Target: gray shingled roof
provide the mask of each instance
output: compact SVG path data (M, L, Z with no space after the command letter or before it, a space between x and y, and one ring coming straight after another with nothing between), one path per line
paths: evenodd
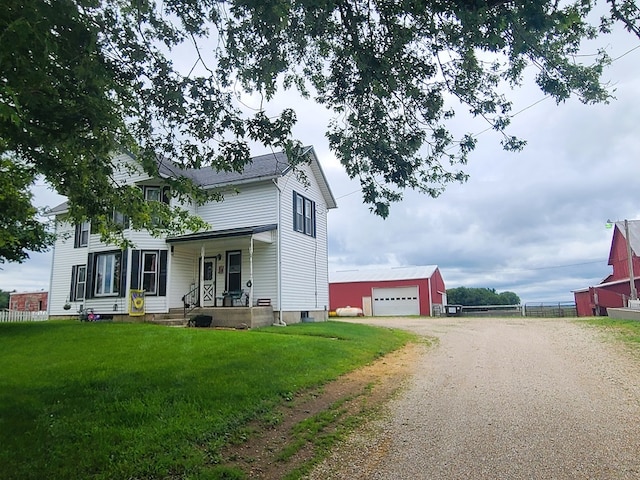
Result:
M253 156L242 172L226 172L207 167L199 169L188 168L183 169L173 162L169 160L160 161L159 166L160 175L164 177L174 177L183 176L191 179L198 185L205 188L211 188L277 178L287 172L290 166L287 156L284 152L274 152L254 157ZM336 203L320 165L312 163L312 168L319 177L320 188L326 199L328 208L336 208ZM67 211L69 205L65 202L50 210L49 214L53 215ZM313 147L308 146L303 148L305 154L311 152L314 159Z
M52 208L46 212L48 216L49 215L55 215L63 213L67 213L69 206L67 201L66 201Z
M170 161L164 161L160 163L160 174L167 177L172 176L185 176L191 179L198 185L205 188L212 188L233 185L262 180L269 180L284 175L291 167L285 152L274 152L255 157L247 164L242 172L219 172L212 168L192 169L182 169ZM305 146L303 150L303 155L310 154L312 159L311 168L318 180L320 189L326 201L327 208L336 208L337 204L312 146Z
M242 172L232 172L216 171L215 169L207 167L199 169L181 169L176 165L169 161L162 161L159 166L160 174L164 176L185 176L191 179L197 184L205 188L233 184L245 183L249 181L276 178L284 173L289 167L289 163L286 156L282 151L258 156L251 159Z

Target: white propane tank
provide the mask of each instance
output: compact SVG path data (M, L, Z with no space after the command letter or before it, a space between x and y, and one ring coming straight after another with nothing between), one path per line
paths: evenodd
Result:
M336 315L339 317L350 317L363 316L363 312L362 309L354 307L348 306L347 307L343 307L339 308L336 309Z

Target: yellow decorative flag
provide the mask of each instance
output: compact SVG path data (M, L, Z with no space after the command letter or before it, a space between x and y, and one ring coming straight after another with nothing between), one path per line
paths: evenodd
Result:
M145 299L144 290L137 290L131 289L129 297L129 316L141 316L145 314Z

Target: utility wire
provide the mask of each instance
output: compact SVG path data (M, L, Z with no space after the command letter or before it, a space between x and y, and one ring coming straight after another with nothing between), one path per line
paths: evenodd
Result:
M545 95L544 97L519 110L508 117L509 118L513 118L522 113L547 100L552 97L549 95ZM640 45L637 45L611 60L611 64L619 60L629 54L639 49L640 49ZM477 137L482 134L494 130L493 127L488 127L472 135L473 137ZM336 200L361 192L361 189L359 189L336 197Z

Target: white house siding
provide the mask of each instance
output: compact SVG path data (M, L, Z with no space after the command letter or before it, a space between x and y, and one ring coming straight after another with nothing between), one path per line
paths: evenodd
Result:
M277 191L275 185L270 180L257 184L238 185L238 193L231 191L226 192L222 202L213 202L197 207L197 214L215 230L221 230L234 228L254 226L277 223Z
M292 172L277 180L282 204L278 207L278 189L272 180L237 186L238 192L227 191L224 201L196 207L188 204L187 209L198 215L215 230L221 230L281 223L277 230L261 233L260 238L271 234L273 243L254 240L252 297L254 302L260 298L269 298L275 310L293 312L323 310L328 307L327 236L327 213L326 204L310 167L304 166L304 170L311 185L307 188ZM236 237L198 242L167 244L163 238L153 238L146 232L127 231L126 235L137 250L166 250L168 254L167 277L167 297L148 296L146 300L146 312L161 313L182 306L182 296L199 282L199 260L201 248L204 244L206 256L221 256L216 274L216 296L220 297L226 288L226 252L240 249L242 256L242 286L248 291L246 284L250 277L249 236ZM70 314L62 308L70 291L72 265L86 264L88 254L118 248L102 243L97 235L90 235L88 248L73 249L74 227L67 224L62 227L69 233L69 239L57 241L52 275L51 300L51 315ZM316 238L293 231L293 190L316 202ZM84 304L104 314L126 313L128 309L128 295L131 285L131 250L127 250L126 297L92 298ZM143 173L135 174L125 168L116 172L116 181L129 184L140 182L151 184L153 180ZM278 257L279 253L282 285L278 287ZM128 156L119 156L113 161L132 162ZM280 306L278 302L279 291L283 296Z
M131 284L130 276L131 268L131 249L127 250L127 269L126 284L121 287L125 289L126 296L121 297L96 297L82 301L71 302L71 310L64 310L63 306L68 301L71 288L71 274L73 265L87 265L88 253L96 253L115 250L119 247L102 242L99 235L93 234L89 235L88 247L74 248L74 239L75 227L67 222L58 221L56 227L58 238L55 244L55 251L52 269L52 284L50 288L50 315L75 315L81 306L94 309L101 314L119 314L128 313L128 294ZM144 232L128 231L125 236L135 244L134 248L142 250L170 250L163 238L155 238ZM166 312L168 308L168 297L150 296L146 298L145 306L147 312L153 313ZM169 260L167 276L167 293L171 292L171 264ZM89 279L87 279L87 290L89 287Z
M51 284L49 290L49 311L50 315L74 315L80 307L81 302L71 303L71 310L64 310L63 306L69 299L71 288L71 280L72 266L77 265L86 264L88 247L74 248L74 239L75 227L67 222L56 221L56 233L58 237L55 243L55 248L54 260L52 268Z
M127 257L127 267L126 284L120 288L125 288L126 295L123 297L106 297L102 298L96 297L90 299L86 302L87 306L93 308L98 312L119 314L128 313L129 305L128 306L129 293L131 286L131 275L132 261L131 248L126 251ZM145 231L129 230L125 232L125 237L133 243L133 249L147 251L155 251L170 250L164 238L160 238L154 237ZM155 295L145 296L145 311L149 313L163 313L168 311L169 305L168 298ZM90 235L89 244L89 253L97 253L117 249L119 247L102 242L99 235ZM171 272L170 261L168 261L167 282L167 294L169 294L171 287Z
M124 153L121 153L113 157L112 164L114 167L113 178L116 183L120 185L128 185L148 180L151 177L146 173L145 173L141 165L137 162L128 154Z
M171 275L168 280L168 299L170 308L178 308L183 306L182 297L190 291L193 286L198 286L198 260L199 254L194 254L193 250L176 245L174 248L174 252L169 254L169 259ZM169 279L170 277L170 289L169 286Z
M121 185L143 184L146 185L160 185L163 183L162 179L150 177L147 173L144 172L142 166L138 163L129 155L125 153L121 153L113 158L112 161L114 168L113 178L116 184ZM181 202L174 198L171 201L171 206L177 206L192 214L196 214L196 207L191 201Z
M282 242L281 259L282 277L282 311L315 311L328 309L327 235L327 208L311 170L309 166L303 166L304 171L310 184L308 188L303 184L291 172L279 180L282 187L281 202L281 236ZM293 226L293 191L295 191L316 203L316 238L294 231Z
M276 269L277 261L277 242L270 243L266 243L254 241L253 280L252 291L254 304L259 299L270 299L272 307L276 310L278 309L277 288L277 273ZM248 280L249 271L247 268L246 275ZM272 232L275 236L277 232ZM243 271L243 278L245 276Z
M250 236L244 236L213 240L208 240L201 244L194 243L188 244L174 244L174 252L170 256L172 279L171 277L170 308L176 308L182 306L182 296L190 290L192 285L197 285L199 281L199 262L202 245L205 249L205 257L214 257L219 254L221 258L217 263L218 268L222 268L223 273L216 272L216 296L221 297L226 288L226 252L231 251L240 251L242 260L242 276L241 283L244 290L248 292L249 288L245 285L251 277L251 263L249 250ZM272 305L277 305L277 276L275 270L277 254L277 244L254 241L253 272L252 288L254 301L258 298L268 298L272 300ZM275 237L275 232L266 232L271 236Z

